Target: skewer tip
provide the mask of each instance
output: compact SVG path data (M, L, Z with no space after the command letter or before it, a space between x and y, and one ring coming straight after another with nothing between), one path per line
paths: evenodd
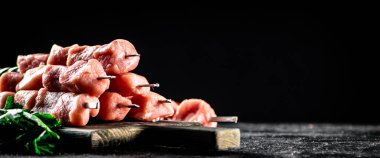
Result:
M213 117L208 121L211 122L226 122L233 123L237 123L238 119L238 117L236 116L221 116L217 117Z
M125 108L123 107L130 108L139 108L140 106L136 104L127 104L129 105L121 104L116 105L120 108Z
M153 84L146 84L138 85L138 87L150 87L155 88L160 86L160 84L159 83L155 83Z
M98 109L99 105L99 103L97 102L88 102L90 103L85 103L83 104L84 108L89 109Z
M142 55L138 54L131 54L129 55L124 56L126 57L140 57Z
M166 99L162 100L159 100L159 102L171 103L173 101L170 99Z
M115 76L108 75L106 76L100 76L96 78L98 79L114 79L117 77Z
M160 84L159 83L155 83L150 85L152 85L152 87L160 87Z

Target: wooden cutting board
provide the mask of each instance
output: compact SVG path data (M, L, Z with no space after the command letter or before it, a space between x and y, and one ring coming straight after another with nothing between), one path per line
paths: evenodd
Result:
M61 128L58 132L62 138L62 141L68 146L75 144L75 146L81 146L81 148L93 149L97 149L117 147L123 145L161 146L172 147L211 150L225 150L240 147L240 130L237 128L207 128L202 126L198 123L186 122L171 122L165 121L163 122L121 122L113 123L91 124L84 127L67 127Z

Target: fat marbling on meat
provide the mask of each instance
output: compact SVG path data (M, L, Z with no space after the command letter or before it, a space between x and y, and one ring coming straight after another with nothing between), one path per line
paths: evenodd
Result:
M62 47L56 44L55 43L52 47L47 60L47 64L52 65L66 65L67 60L68 56L68 52L71 47L75 47L79 45L75 44L71 46L66 47Z
M84 45L82 46L76 45L71 47L70 47L68 51L68 55L66 63L67 66L71 66L72 65L76 62L82 60L87 61L94 58L93 55L95 50L101 46L97 45L93 46Z
M103 92L109 88L110 83L109 79L98 79L98 77L106 76L106 73L101 65L98 60L93 59L89 59L91 60L85 61L81 60L68 67L66 71L60 75L59 79L59 83L66 87L66 88L72 92L77 93L87 93L93 96L99 97Z
M69 66L73 64L77 61L82 60L97 59L102 65L107 74L115 75L119 74L123 74L131 71L136 68L139 62L140 57L135 48L129 41L122 39L117 39L109 43L101 46L98 45L94 46L74 46L70 48L68 52L68 56L66 64Z
M68 91L68 89L59 82L60 75L64 73L67 69L67 67L66 66L58 65L47 65L44 72L43 71L42 80L43 87L47 89L49 91L55 92L64 91Z
M62 121L63 125L70 126L85 126L88 122L91 117L95 117L99 112L99 108L94 109L86 108L86 103L94 103L99 105L99 101L97 97L94 97L87 94L77 94L69 92L70 93L60 92L50 92L43 88L38 91L37 99L36 97L36 103L32 111L34 111L51 114L55 116L58 119Z
M37 53L38 54L20 55L17 58L17 64L18 68L21 73L25 73L27 70L38 67L41 65L46 65L49 54Z
M19 92L18 90L14 96L14 102L17 103L21 104L26 109L31 109L33 108L35 104L35 100L37 96L38 92L38 90L20 90Z

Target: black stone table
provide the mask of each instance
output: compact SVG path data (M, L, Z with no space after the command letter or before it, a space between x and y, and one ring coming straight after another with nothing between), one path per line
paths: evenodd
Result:
M241 148L239 149L221 152L209 151L199 151L184 149L180 149L160 147L148 148L141 146L137 147L131 146L114 149L108 149L100 151L68 152L60 154L60 157L198 157L202 156L211 157L380 157L380 125L350 125L328 124L263 124L239 123L232 125L223 125L223 127L236 127L241 129ZM29 156L27 155L18 155L14 153L7 153L0 150L0 156L8 156L12 157Z

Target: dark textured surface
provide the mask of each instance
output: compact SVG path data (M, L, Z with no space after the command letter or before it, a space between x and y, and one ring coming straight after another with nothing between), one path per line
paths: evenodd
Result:
M275 124L271 125L265 124L240 124L238 125L242 132L242 148L238 151L242 153L259 154L270 156L307 156L316 157L320 156L324 157L331 156L337 157L344 156L350 157L355 156L359 157L364 156L380 156L380 126L360 126L344 125L322 124Z
M364 157L373 156L380 157L380 126L368 125L346 125L324 124L262 124L241 123L234 125L223 125L227 127L237 127L241 129L241 149L233 150L226 152L200 151L185 150L183 149L170 149L162 147L148 148L142 146L138 147L122 147L115 149L109 149L101 151L71 152L62 153L61 157L101 157L105 156L110 157L187 157L191 156L198 157L202 156L215 157L253 157L257 156L262 157L322 157ZM9 153L5 153L1 150L2 156L22 156Z

